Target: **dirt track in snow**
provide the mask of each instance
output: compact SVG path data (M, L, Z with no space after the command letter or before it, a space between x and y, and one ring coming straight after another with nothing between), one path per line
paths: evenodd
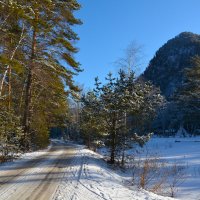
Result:
M56 191L65 173L64 169L71 161L74 154L76 150L74 146L68 145L67 147L64 143L58 142L53 142L51 149L43 155L27 161L20 163L16 166L12 167L11 163L0 170L0 200L46 200L53 199L56 193Z

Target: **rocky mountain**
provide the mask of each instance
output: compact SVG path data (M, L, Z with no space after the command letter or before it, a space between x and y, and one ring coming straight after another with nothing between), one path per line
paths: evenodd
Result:
M149 65L141 77L152 82L156 86L160 87L162 94L168 98L175 92L178 87L180 87L184 79L184 69L192 66L191 63L191 58L196 55L200 55L200 35L187 32L183 32L174 38L170 40L159 49L156 53L154 57L150 62Z

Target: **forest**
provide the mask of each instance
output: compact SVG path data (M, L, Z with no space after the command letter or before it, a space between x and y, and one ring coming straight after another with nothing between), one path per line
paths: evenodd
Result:
M119 66L118 75L108 74L103 85L96 76L94 83L94 89L87 91L75 84L74 77L83 70L73 56L79 51L74 43L80 39L73 30L73 26L82 25L81 19L76 19L73 13L81 8L76 1L62 2L53 3L47 0L39 2L31 1L27 2L21 1L6 1L0 3L1 15L0 66L0 123L1 161L5 160L15 153L31 151L46 147L49 143L50 135L56 137L56 129L61 137L78 140L84 143L90 148L95 149L102 145L108 146L110 153L110 162L114 164L116 156L120 157L123 165L125 156L125 150L130 148L132 142L143 146L155 132L160 133L161 123L164 136L166 130L178 130L179 126L183 126L188 132L192 129L197 132L199 125L199 90L200 60L199 56L189 57L188 68L184 68L183 79L183 84L168 98L147 76L148 69L140 76L136 76L136 67L138 54L140 49L132 44L127 48L125 56L118 62ZM159 51L151 64L155 59L159 60ZM165 124L170 120L170 125Z
M79 39L77 34L72 30L72 26L80 25L82 22L74 17L73 12L79 10L80 6L76 1L57 1L57 3L47 0L41 1L0 1L0 32L1 36L0 43L0 122L0 136L1 154L3 161L9 155L16 152L24 152L45 147L49 144L49 132L52 127L65 127L69 117L69 109L68 100L69 96L76 97L76 92L80 90L75 84L72 77L77 74L82 70L79 63L75 60L73 56L78 50L73 43Z

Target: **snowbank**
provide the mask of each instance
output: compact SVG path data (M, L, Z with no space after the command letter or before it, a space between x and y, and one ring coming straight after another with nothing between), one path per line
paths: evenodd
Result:
M68 200L72 199L81 200L139 200L171 200L171 198L164 197L142 190L137 189L133 187L129 188L125 186L123 178L108 167L106 162L102 158L100 155L93 152L89 150L79 147L79 148L75 157L73 157L72 161L69 165L65 170L65 175L63 179L54 196L54 200Z

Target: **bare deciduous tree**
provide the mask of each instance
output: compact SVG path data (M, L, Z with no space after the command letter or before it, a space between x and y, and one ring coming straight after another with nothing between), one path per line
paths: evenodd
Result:
M119 58L116 62L116 66L117 65L119 69L121 69L125 71L127 75L129 75L131 71L137 72L138 70L139 72L139 67L141 66L141 62L143 58L143 47L144 46L140 45L134 41L132 41L127 47L124 51L124 57Z

